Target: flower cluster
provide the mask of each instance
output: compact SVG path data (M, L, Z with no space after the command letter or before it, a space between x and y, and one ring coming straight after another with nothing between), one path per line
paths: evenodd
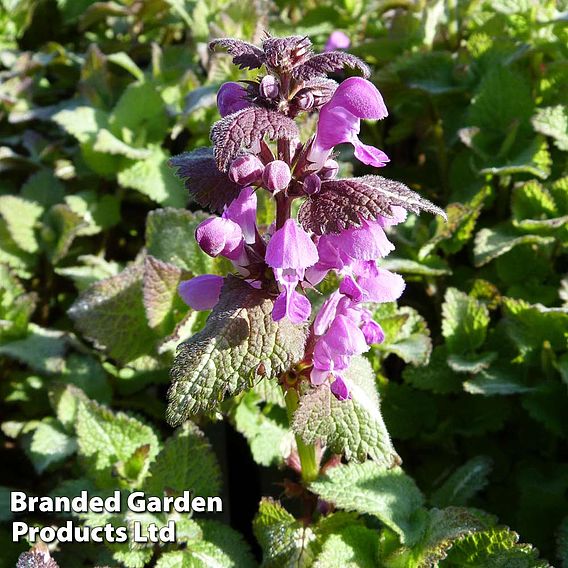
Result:
M353 146L355 157L363 163L375 167L383 167L389 160L384 151L359 141L361 119L381 120L388 115L382 96L375 86L364 77L351 77L338 84L324 76L349 65L367 75L366 65L340 50L314 55L307 37L273 38L268 37L261 48L235 40L216 40L213 44L226 48L238 65L254 69L264 66L268 72L254 81L223 84L217 94L217 105L222 119L212 129L218 186L231 185L234 197L224 203L220 215L205 220L196 229L196 239L202 250L212 257L222 256L230 260L238 273L252 286L274 295L272 318L277 322L286 318L293 324L302 324L310 319L312 308L306 292L314 288L332 271L341 278L339 288L325 302L311 325L311 346L305 358L313 385L328 384L336 397L343 400L349 397L349 387L344 375L351 358L368 350L371 344L383 341L384 335L380 325L373 320L368 304L395 301L405 288L402 277L380 267L379 261L394 249L384 230L406 218L406 207L415 210L423 208L425 201L406 188L401 192L385 191L379 176L338 181L338 164L334 159L336 146L347 142ZM223 277L204 274L180 284L180 294L187 304L197 310L213 309L222 292ZM268 227L258 227L256 211L258 191L267 191L276 203L276 220ZM302 143L293 119L303 112L318 112L317 130L309 140ZM303 222L311 209L297 220L292 215L292 201L302 199L325 216L336 215L330 222L316 218ZM357 198L350 199L346 190L358 182L364 180ZM201 161L200 166L188 167L187 176L200 176ZM340 227L336 230L315 230L314 227ZM183 167L184 161L173 164ZM343 190L342 181L349 182Z

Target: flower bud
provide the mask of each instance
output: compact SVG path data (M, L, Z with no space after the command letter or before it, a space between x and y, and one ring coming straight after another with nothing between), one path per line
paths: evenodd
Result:
M229 178L236 183L243 186L249 185L257 181L261 178L264 168L264 166L260 160L255 156L251 154L245 154L238 157L231 163L229 170Z
M314 98L313 94L309 91L304 91L306 92L301 93L297 96L295 100L296 104L300 109L304 110L308 110L312 108L314 104Z
M224 278L218 275L207 274L197 276L189 280L183 281L179 284L178 291L180 296L185 303L195 310L210 310L218 303L222 287L224 283Z
M279 86L278 81L275 77L271 75L267 75L261 81L259 89L261 96L267 99L276 99L279 94Z
M306 194L311 195L315 194L319 192L321 187L321 181L320 177L316 174L312 173L305 178L303 184L304 182L304 190Z
M322 168L319 172L319 176L323 179L331 179L335 178L339 170L339 166L338 162L332 159L327 159Z
M235 82L225 82L220 88L217 94L217 105L221 116L224 117L250 106L250 102L246 99L247 93L246 88Z
M262 177L265 186L269 191L276 192L285 189L289 184L291 180L291 174L289 166L283 161L279 160L275 160L267 164L264 169Z
M221 255L233 260L238 258L242 249L243 237L241 228L234 222L228 219L217 217L212 217L202 222L197 228L195 233L196 239L201 249L210 256L215 257Z
M340 49L348 49L350 46L350 39L343 31L337 30L331 33L325 45L324 49L326 52L335 50Z

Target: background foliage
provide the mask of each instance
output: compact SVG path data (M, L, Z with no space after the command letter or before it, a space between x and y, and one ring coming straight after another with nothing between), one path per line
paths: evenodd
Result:
M261 548L266 566L547 566L529 545L518 545L516 531L554 565L568 565L568 379L567 178L568 114L565 104L568 82L566 4L525 0L374 1L370 0L252 2L243 12L243 3L225 0L0 0L0 356L1 464L0 521L10 522L7 500L10 487L43 495L139 488L153 494L192 487L200 496L222 493L229 508L221 521L179 518L178 537L186 546L165 549L64 545L53 555L61 566L151 566L253 566ZM449 222L413 216L392 235L398 250L384 265L404 274L409 283L400 306L383 305L377 314L388 339L368 355L379 388L385 423L405 469L384 470L372 461L335 467L313 484L312 491L342 510L306 527L274 499L259 500L261 495L279 497L296 517L301 512L292 498L294 471L282 468L293 440L278 389L264 383L173 433L164 420L168 372L177 343L203 326L204 314L189 313L174 291L180 279L207 272L226 273L227 266L204 255L193 242L193 230L204 214L187 205L185 191L166 163L171 155L208 144L209 125L216 119L215 93L222 81L243 78L225 57L208 54L205 42L215 36L233 36L257 42L266 28L276 35L309 34L320 47L334 28L348 32L354 53L370 64L391 114L385 122L364 125L363 139L385 149L392 161L380 174L402 181L448 210ZM10 543L10 524L1 524L2 566L13 566L24 546ZM357 449L360 460L372 452L362 439ZM28 520L49 524L63 519L35 516ZM382 426L362 417L372 435ZM345 150L341 167L354 168ZM81 521L98 525L102 519L91 515ZM133 519L111 518L104 522L125 523ZM341 436L332 449L344 452Z

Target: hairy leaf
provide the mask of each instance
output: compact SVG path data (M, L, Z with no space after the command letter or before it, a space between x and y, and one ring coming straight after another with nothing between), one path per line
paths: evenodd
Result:
M423 528L422 509L423 497L413 480L399 468L388 469L368 460L361 464L341 465L331 469L322 477L310 484L310 489L323 499L332 503L342 509L375 515L387 526L400 535L402 541L410 546L420 538Z
M231 203L239 194L241 187L231 181L226 173L220 171L215 160L212 148L205 147L173 157L169 161L170 166L177 168L176 175L183 180L191 198L202 207L207 208L214 212L223 212L224 206Z
M266 135L270 140L283 139L291 139L299 137L298 127L294 121L279 112L259 107L249 107L227 116L215 123L211 129L210 138L214 145L214 154L218 168L225 172L242 147L251 148L254 144L260 142Z
M307 444L312 444L318 439L324 446L328 446L333 453L344 454L347 460L364 461L369 456L379 464L390 467L401 462L394 449L381 414L379 398L375 383L373 371L368 361L362 357L352 359L349 369L345 373L345 378L349 383L351 399L344 401L338 401L326 384L312 389L301 398L299 406L294 416L292 428Z
M256 69L261 67L265 61L265 55L263 50L252 44L241 40L230 38L219 38L209 42L209 48L213 50L218 46L226 50L228 54L232 56L234 64L243 69Z
M41 549L37 545L33 550L21 554L17 561L16 568L59 568L59 566L51 556L45 544Z
M381 565L378 558L379 542L379 536L377 532L366 527L357 525L344 527L339 533L331 534L325 541L313 565L313 568L375 568Z
M370 75L370 69L361 59L351 54L339 51L332 51L314 55L305 62L294 69L294 77L300 80L309 80L319 76L324 76L330 73L336 72L348 67L355 69L361 73L363 77L368 78Z
M226 396L234 395L252 385L260 365L264 366L264 377L275 378L303 357L306 337L306 327L302 325L295 326L286 319L275 323L272 318L273 300L264 291L254 289L242 280L229 276L226 280L221 293L221 298L207 321L205 328L180 346L171 373L173 381L168 394L169 405L166 416L171 425L177 425L184 421L190 414L210 409Z
M554 139L554 143L559 150L568 151L568 111L564 105L557 105L538 109L535 115L532 119L532 123L535 130L540 133L549 136Z
M410 384L417 389L426 390L439 394L445 394L459 392L462 390L462 378L447 365L447 350L445 346L437 346L432 352L430 360L428 364L424 366L408 366L404 368L403 375L404 381Z
M380 176L368 175L363 177L324 181L319 192L312 196L308 197L299 210L298 218L304 228L318 235L330 233L338 233L347 228L361 225L361 219L375 219L380 215L387 217L392 217L391 206L400 206L417 213L423 210L446 217L442 210L401 183Z

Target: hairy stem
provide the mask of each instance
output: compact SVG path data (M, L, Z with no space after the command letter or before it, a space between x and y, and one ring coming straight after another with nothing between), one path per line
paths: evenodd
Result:
M307 485L318 477L319 469L315 446L312 444L305 444L298 434L295 438L301 466L301 474L303 482ZM296 389L290 388L285 393L286 406L290 423L292 422L293 416L298 406L299 398Z

